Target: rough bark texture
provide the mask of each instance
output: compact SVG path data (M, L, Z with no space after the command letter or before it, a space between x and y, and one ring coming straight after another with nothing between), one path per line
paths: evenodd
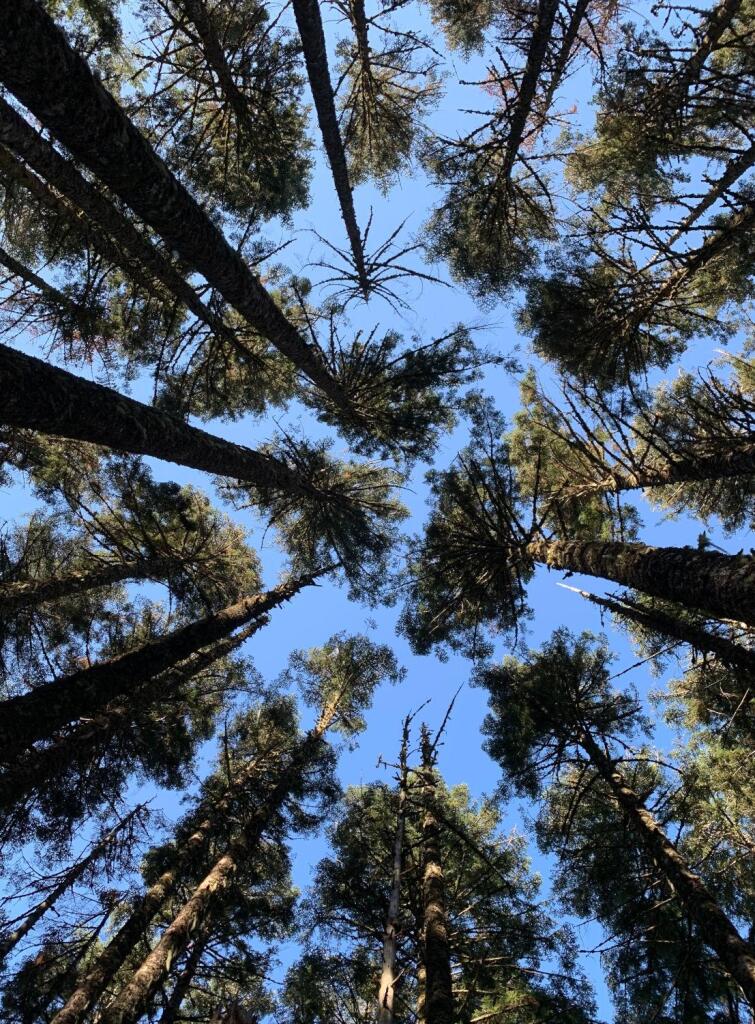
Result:
M0 809L10 809L22 802L33 792L54 781L56 773L76 758L80 760L87 749L98 752L109 737L133 718L133 713L128 703L119 701L110 704L91 717L62 732L43 747L28 750L8 768L0 773ZM177 687L235 650L261 628L269 623L269 616L263 615L256 618L253 623L233 636L191 656L171 670L156 677L138 690L138 699L141 706L159 702L166 693L175 692Z
M744 700L749 690L746 679L755 681L755 652L727 638L711 632L703 627L656 609L650 609L625 599L620 601L598 596L579 589L580 594L591 602L623 618L634 622L645 628L672 638L688 645L696 651L713 653L721 662L743 674L742 696Z
M101 1014L101 1024L136 1024L175 963L193 938L205 935L211 928L214 915L222 913L224 903L241 861L259 842L271 818L285 801L300 773L305 770L315 756L322 738L337 713L341 697L337 697L323 708L315 726L296 745L276 784L258 806L252 819L244 825L243 832L219 858L163 933L160 939L115 998ZM218 801L190 841L204 842L223 813L223 801ZM249 783L252 774L243 771L234 782L234 788Z
M410 718L404 720L399 761L397 818L393 852L392 881L391 892L384 931L382 967L378 998L377 1024L393 1024L396 975L397 927L399 914L407 797L407 782L408 768L407 764Z
M423 725L422 741L423 803L422 841L422 859L423 875L422 882L424 949L426 982L425 1018L428 1024L454 1024L454 1011L448 926L446 915L444 883L440 847L440 825L435 809L435 782L433 772L434 761L429 734Z
M268 592L243 599L218 612L189 624L121 656L73 673L0 704L0 756L9 759L36 741L52 736L55 732L85 715L90 717L111 702L134 693L144 683L171 668L200 649L227 636L250 620L263 615L295 595L299 590L313 582L314 576L305 576L284 584Z
M164 580L176 569L178 559L168 558L148 558L136 561L109 562L92 569L42 579L0 583L0 616L24 607L36 605L127 580L153 579Z
M163 238L186 263L201 273L254 328L265 336L345 412L349 412L348 400L325 366L319 351L302 337L294 325L288 321L258 279L130 120L36 0L16 0L0 5L0 79L71 152Z
M741 988L750 1007L755 1008L755 948L745 941L720 907L699 876L692 871L638 796L626 783L622 775L590 735L585 733L578 740L594 766L608 785L615 800L622 809L661 873L677 896L685 910L700 928L705 942L712 948L726 969Z
M84 178L72 162L61 156L48 141L41 136L0 96L0 142L19 157L61 195L88 218L87 233L95 247L105 258L120 266L151 291L155 291L155 282L165 288L218 336L223 338L248 359L249 353L230 328L207 307L191 286L171 264L106 197ZM76 211L65 208L48 189L47 196L41 182L27 172L24 182L43 202L54 206L67 217L75 217ZM92 224L101 230L93 233ZM133 259L123 258L125 253Z
M90 852L70 868L55 887L50 892L45 899L40 902L15 929L0 939L0 964L15 947L34 927L49 909L53 907L59 898L101 857L118 833L129 824L143 808L143 804L137 806L100 840L91 848Z
M263 487L276 488L296 494L313 493L314 488L283 462L250 449L216 437L169 414L122 395L112 389L87 380L0 344L0 389L3 399L0 409L0 423L102 445L116 450L151 456L215 474L230 477Z
M537 540L528 544L526 550L533 559L550 567L607 579L647 594L708 612L715 617L733 618L755 626L755 557L742 555L732 556L689 548L653 547L639 543L584 541L553 541Z
M318 0L293 0L293 8L302 45L309 80L324 146L329 162L361 289L366 298L369 293L369 282L367 277L361 238L356 218L344 147L340 132L328 64L326 44Z

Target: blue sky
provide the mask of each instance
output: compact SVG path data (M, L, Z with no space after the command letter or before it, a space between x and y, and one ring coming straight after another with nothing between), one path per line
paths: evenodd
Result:
M295 600L273 613L271 624L252 639L244 649L266 679L271 680L284 668L291 649L315 646L337 631L368 632L377 640L391 644L408 673L402 686L380 690L367 717L367 728L355 750L342 752L339 773L345 786L387 777L384 769L376 768L378 758L395 759L403 715L430 699L422 715L436 728L459 685L469 682L471 663L453 655L445 661L412 655L405 640L394 631L399 608L370 609L347 600L345 590L327 582L304 591ZM478 341L504 356L518 350L524 362L529 362L526 340L517 335L512 315L517 301L482 309L462 288L410 284L400 293L408 306L397 313L379 299L353 311L354 327L371 327L376 323L425 339L444 334L459 321L479 328ZM480 726L486 710L486 693L465 684L456 702L438 762L448 784L467 783L473 795L492 794L498 781L498 770L481 748ZM295 242L281 257L296 272L307 273L307 264L319 258L322 250L311 229L343 248L345 236L328 170L318 153L310 208L294 217ZM370 186L356 189L355 204L362 225L372 208L374 243L381 242L406 218L405 234L419 231L430 207L431 190L421 174L398 181L386 197ZM535 611L528 640L536 647L558 626L601 631L599 610L556 585L562 574L539 569L529 588L529 602ZM671 522L637 498L645 523L640 536L646 543L694 546L704 524L683 518ZM205 427L218 435L255 447L275 430L270 420L231 423L213 422ZM259 546L268 584L273 585L282 561L271 533L264 538L259 523L246 513L236 516L249 527L252 544ZM305 889L317 860L327 852L323 838L294 841L295 882ZM490 369L483 384L509 419L518 406L516 382L501 369ZM458 130L464 118L456 108L475 105L452 83L432 120L448 134ZM418 466L403 498L411 511L410 530L419 530L426 513L425 466ZM580 120L590 120L589 78L579 73L567 84L563 97L564 109L576 103ZM182 468L149 460L158 479L192 483L212 493L210 478ZM611 1010L597 957L584 957L584 966L596 989L601 1017L610 1020ZM20 486L4 495L0 517L7 521L30 510L30 497ZM466 440L461 427L442 442L434 465L447 465ZM609 629L611 644L618 658L617 671L637 660L624 635ZM660 685L643 666L627 676L643 693ZM684 359L686 367L705 365L713 353L699 344ZM519 805L506 808L504 826L526 833ZM179 794L165 793L157 801L169 817L178 815ZM729 551L748 545L746 538L721 538L713 524L711 537ZM550 864L531 846L532 866L547 880ZM288 226L273 226L264 232L276 244L292 236ZM599 593L607 590L597 580L574 577L568 582ZM587 947L597 942L595 927L579 932L580 941ZM318 427L302 412L301 429L310 433ZM667 746L674 737L662 729L658 741ZM334 454L347 454L344 444L336 438ZM135 397L146 395L145 384L135 386ZM288 946L283 952L282 968L294 950ZM293 417L280 417L290 427ZM499 644L496 657L505 653Z

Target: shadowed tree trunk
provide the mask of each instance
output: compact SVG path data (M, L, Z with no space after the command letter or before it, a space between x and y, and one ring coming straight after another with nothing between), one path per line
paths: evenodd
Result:
M227 476L265 488L276 488L300 495L315 493L315 487L280 460L213 436L165 412L122 395L113 390L0 344L0 389L3 395L0 422L45 433L98 444L120 451L151 456L222 476Z
M188 994L207 942L206 938L195 938L191 951L177 979L158 1021L158 1024L175 1024L179 1020L182 1003Z
M107 562L94 568L47 578L0 583L0 619L7 613L24 607L37 605L127 580L139 580L143 579L166 580L181 563L179 558L155 557L129 561Z
M67 295L63 293L23 264L0 246L0 263L15 277L36 289L48 302L62 310L67 311L75 317L84 321L87 315L87 310L79 305ZM0 158L0 168L3 162Z
M399 915L401 884L403 865L403 850L406 814L408 767L407 763L410 723L412 719L408 716L404 719L398 769L398 802L396 828L393 851L392 884L384 934L382 968L379 988L377 1024L393 1024L396 977L397 927Z
M95 755L112 734L133 718L133 711L127 703L116 702L108 705L93 716L58 734L45 747L28 750L9 767L0 773L0 809L9 810L24 800L31 793L45 788L46 783L53 784L56 774L75 759L81 761L89 748ZM254 622L231 637L216 643L207 649L192 655L174 668L152 679L137 691L140 706L156 703L177 689L180 685L236 650L249 638L270 622L267 614L255 617Z
M61 156L50 143L37 133L7 102L0 97L0 142L24 161L63 197L87 217L86 234L103 257L121 267L138 282L154 293L164 288L212 330L215 335L227 341L246 359L254 358L229 327L207 307L191 286L172 265L105 196L84 178L72 162ZM76 219L76 210L70 209L21 164L11 169L4 160L2 166L44 203L70 219Z
M714 617L732 618L755 626L755 557L740 555L733 556L691 548L655 547L639 543L588 541L548 541L540 539L526 544L526 551L535 561L550 567L607 579L647 594L710 613Z
M301 40L309 80L324 146L329 162L361 289L365 298L369 295L370 287L366 272L363 248L354 208L345 152L338 122L328 63L325 37L318 0L293 0L293 8Z
M132 695L146 682L217 640L227 636L250 620L261 616L294 596L298 591L314 582L320 573L291 580L265 593L242 599L220 611L182 627L109 661L93 665L0 703L0 754L6 761L38 740L50 737L58 730L84 716L90 717L112 701Z
M47 912L103 854L120 831L129 825L136 815L144 808L145 804L140 804L116 824L108 833L92 846L88 854L66 871L60 881L43 900L39 902L17 927L0 939L0 964L22 939L28 934Z
M421 740L423 788L422 793L423 814L422 829L422 879L424 950L426 981L425 1017L427 1024L454 1024L454 1013L449 936L445 905L444 881L440 848L440 825L435 808L435 781L433 773L434 759L431 741L427 727L423 725Z
M224 902L231 887L240 863L259 842L272 817L282 806L300 774L311 764L317 753L321 740L336 716L343 693L339 695L323 708L315 725L295 746L275 785L258 806L251 821L244 825L242 835L229 845L172 920L153 949L135 971L116 997L101 1013L100 1024L136 1024L169 974L171 967L182 954L194 937L206 934L215 915L223 913ZM215 806L211 812L215 821L220 817ZM250 778L242 772L239 786ZM52 1024L64 1024L56 1019ZM208 832L213 826L207 822Z
M592 603L638 625L686 644L696 651L712 653L724 664L755 681L755 652L727 638L716 634L696 624L654 608L647 608L625 598L618 600L599 596L580 589L559 584L583 596ZM743 685L742 699L750 690Z
M741 988L750 1007L755 1008L755 948L745 941L720 907L699 876L692 871L639 797L628 785L615 765L589 733L583 732L579 737L579 743L606 784L659 870L687 913L701 929L703 940L716 954L725 968Z
M349 416L349 400L327 369L319 351L302 337L295 326L285 317L268 292L183 185L177 179L68 42L63 33L35 0L17 0L0 5L0 79L37 118L86 166L164 239L167 245L204 276L243 317L283 353Z

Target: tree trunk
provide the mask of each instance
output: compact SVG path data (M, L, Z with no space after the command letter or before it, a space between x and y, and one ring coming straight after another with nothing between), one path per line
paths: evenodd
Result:
M705 611L714 617L738 619L755 626L755 557L742 555L732 556L686 547L653 547L639 543L588 541L548 541L540 539L526 544L526 551L534 560L550 567L607 579L635 590L692 608Z
M193 947L176 981L173 989L158 1020L158 1024L175 1024L179 1019L179 1015L183 1001L187 996L207 943L207 939L199 937L194 940Z
M171 968L195 935L203 935L210 928L214 915L222 912L224 899L231 887L239 865L248 852L258 844L271 818L284 803L295 781L313 760L323 736L334 720L343 695L339 694L323 707L315 725L294 747L289 760L269 794L258 805L251 820L244 825L242 834L222 855L178 912L157 943L113 1001L103 1010L100 1018L101 1024L135 1024L160 986L168 976ZM204 842L224 813L224 801L217 801L190 841ZM249 783L254 773L243 770L232 784L234 789Z
M132 695L146 682L217 640L227 636L250 620L261 616L290 598L316 578L317 574L298 578L265 593L245 598L220 611L175 630L160 638L106 662L98 663L0 703L0 756L7 761L37 740L48 738L58 730L84 716L91 717L110 702Z
M326 368L319 350L305 340L278 307L261 283L184 186L180 183L89 68L85 60L74 51L61 31L35 0L16 0L0 5L0 79L71 152L163 238L166 244L199 273L257 330L265 336L347 414L351 413L348 398Z
M122 395L114 390L79 377L36 358L0 345L0 388L3 396L0 423L101 445L115 450L150 456L253 484L261 488L277 488L297 495L316 494L314 486L280 460L211 435L169 414Z
M750 1007L755 1009L755 949L743 939L698 875L693 872L638 796L626 783L623 777L612 762L588 733L583 733L578 740L592 763L609 787L614 798L623 811L659 870L676 895L685 911L699 926L704 941L716 954L725 968L741 988Z
M34 927L44 915L57 901L87 870L104 852L119 832L129 824L145 805L140 804L121 820L101 839L93 845L89 853L66 871L62 879L50 892L27 916L20 925L0 940L0 965L15 947Z
M365 299L369 296L370 286L367 276L361 237L357 223L345 152L338 122L328 64L325 37L318 0L293 0L293 7L305 59L309 81L325 149L331 169L343 220L345 225L360 286Z
M559 4L558 0L538 0L537 13L529 45L526 62L514 109L509 121L503 157L501 176L504 180L509 181L520 148L527 121L530 116L538 82Z
M114 703L107 706L92 717L63 732L42 748L32 748L14 762L12 766L0 773L0 809L9 810L37 792L54 783L56 774L76 758L80 763L88 751L97 752L113 733L134 717L128 703ZM136 692L140 706L156 703L175 690L182 684L232 652L269 622L268 615L262 615L235 635L191 656L171 670L159 675Z
M124 581L145 579L166 580L176 568L179 560L175 558L146 558L138 560L102 563L95 568L48 578L0 583L0 619L9 613L27 606L33 606Z
M743 437L738 440L732 439L721 443L718 451L711 455L682 454L678 456L669 455L666 462L657 466L643 467L633 470L610 470L605 478L594 483L568 488L553 497L555 501L565 498L577 498L588 494L605 492L616 493L631 490L665 486L677 483L686 483L755 476L755 442Z
M397 823L394 842L391 892L384 933L382 970L379 988L377 1024L393 1024L396 977L397 926L399 917L401 882L403 863L403 849L406 813L408 768L407 763L410 721L408 716L404 721L399 761Z
M428 729L423 725L421 742L422 752L423 795L422 848L422 879L424 950L426 977L426 992L425 1013L427 1024L454 1024L454 1017L450 949L445 904L445 891L440 848L440 826L435 809L435 795L434 760Z
M89 220L83 227L95 247L105 259L121 267L138 282L160 297L161 286L211 329L215 335L225 340L246 359L255 358L222 319L209 309L190 285L173 266L108 199L83 177L73 163L60 155L49 142L38 133L0 96L0 142L24 161L50 186L76 208L71 210L20 163L9 172L43 202L65 217L76 221L76 210L83 212ZM124 258L124 252L130 256L131 260ZM9 169L4 160L3 169ZM101 230L94 233L93 226Z
M617 600L592 594L586 591L569 587L594 604L647 629L679 641L702 653L712 653L723 663L743 676L743 685L748 677L755 682L755 652L727 638L716 634L695 623L674 616L655 608L647 608L626 598ZM742 700L748 700L749 687L743 686Z
M61 292L19 261L0 246L0 263L15 277L34 288L52 305L69 312L74 316L85 320L87 310L77 305L68 295ZM0 167L2 167L2 162L0 153Z

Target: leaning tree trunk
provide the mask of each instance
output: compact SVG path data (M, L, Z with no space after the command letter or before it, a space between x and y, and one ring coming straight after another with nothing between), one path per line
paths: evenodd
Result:
M91 717L62 732L44 747L28 750L9 767L0 772L0 809L8 812L35 792L44 791L47 786L53 784L56 776L73 762L84 763L88 756L96 757L110 738L133 721L133 712L127 703L117 702L108 705ZM172 669L157 676L136 692L140 706L147 706L158 702L167 694L173 693L184 683L239 648L248 639L270 622L267 614L254 618L253 623L232 636L192 655Z
M345 151L338 122L328 63L325 37L318 0L293 0L293 7L306 64L308 76L325 150L329 161L343 220L345 225L360 286L365 298L369 296L370 286L366 271L364 253L354 207Z
M25 936L30 932L46 913L104 853L120 831L125 828L144 807L141 803L116 824L107 834L94 844L88 854L66 871L60 881L43 900L39 902L17 927L0 939L0 964Z
M222 913L240 863L259 842L270 820L283 804L299 776L312 763L324 735L338 712L340 695L323 708L315 726L297 743L279 778L267 796L257 805L252 820L244 824L242 834L215 862L213 866L172 920L157 943L115 998L101 1013L100 1024L136 1024L169 974L172 966L183 953L194 936L203 936L211 927L215 916ZM203 825L206 835L221 817L217 806L212 809L210 819ZM242 774L240 784L250 780ZM51 1024L64 1024L56 1020Z
M502 163L501 178L506 181L510 179L522 141L527 121L530 116L539 78L547 50L560 0L539 0L535 22L532 33L521 83L519 87L513 112L509 121Z
M300 577L265 593L242 599L236 603L111 660L93 665L0 703L0 757L9 761L37 740L45 739L83 716L91 717L110 702L136 693L142 685L208 645L231 634L234 630L290 599L300 590L314 581L317 575Z
M550 567L607 579L636 590L698 610L706 611L714 617L736 619L755 626L755 557L742 555L733 556L690 548L654 547L639 543L588 541L548 541L540 539L526 544L526 553L535 560Z
M89 68L85 60L72 49L64 35L36 0L16 0L0 5L0 80L73 154L163 238L166 244L199 273L250 323L298 367L347 415L351 414L348 398L329 372L319 350L306 341L284 314L251 270L187 190L174 175Z
M167 579L176 568L181 559L155 557L129 561L107 562L92 569L66 573L60 576L39 579L0 583L0 619L9 613L25 607L37 605L128 580L152 579L157 580Z
M207 938L194 938L193 947L175 982L174 986L165 1004L157 1024L176 1024L181 1019L180 1013L183 1002L187 996L207 944Z
M253 484L263 489L279 489L297 495L316 494L315 487L282 461L214 436L162 411L122 395L114 390L79 377L36 358L0 345L0 388L3 398L0 408L0 423L105 446L115 450L150 456Z
M393 1024L396 977L397 928L399 915L404 839L406 815L408 768L407 761L410 723L411 719L408 717L404 719L398 771L398 801L396 827L393 851L392 883L384 934L382 967L378 998L377 1024Z
M424 954L426 977L425 1017L428 1024L455 1024L450 949L445 903L445 890L440 847L440 825L435 808L436 801L433 752L428 730L423 725L421 738L423 787L422 856L422 883Z
M218 337L226 341L246 360L256 358L239 340L235 332L217 315L213 313L176 269L122 213L80 173L74 164L60 155L49 142L38 133L0 96L0 143L31 167L45 182L34 176L17 160L14 167L3 161L1 167L22 184L44 203L69 220L78 221L77 211L83 212L88 220L79 226L104 258L120 266L132 277L153 293L160 295L161 287L185 306ZM62 200L61 195L72 205L72 209Z
M725 637L714 633L695 623L654 608L648 608L626 598L619 600L599 596L577 588L569 587L592 603L624 619L635 623L650 631L656 632L686 644L696 651L714 654L719 661L744 676L741 697L743 701L748 700L749 688L744 685L745 679L755 680L755 652Z
M714 951L724 967L741 988L750 1007L755 1009L755 948L745 941L716 901L699 876L693 872L637 794L629 787L621 774L588 732L579 736L579 742L639 837L642 844L677 897L683 909L700 928L703 941Z

